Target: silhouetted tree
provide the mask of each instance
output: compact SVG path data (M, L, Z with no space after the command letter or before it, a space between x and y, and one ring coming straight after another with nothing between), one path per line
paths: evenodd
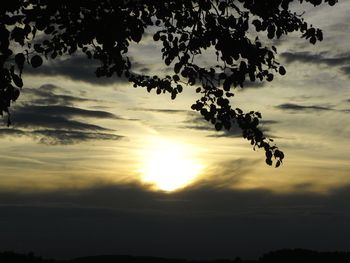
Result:
M232 106L229 99L233 94L234 88L244 86L245 81L272 81L276 73L283 75L287 72L275 59L276 47L264 44L261 38L276 39L291 32L298 31L312 44L322 40L322 31L309 25L304 20L301 14L293 13L289 4L307 2L317 6L325 2L332 6L338 0L154 0L59 0L12 0L1 2L0 14L0 114L9 113L10 104L17 99L23 86L21 75L26 65L30 65L34 68L40 67L44 59L54 59L60 56L83 52L88 59L98 60L101 64L96 70L96 77L110 77L115 74L126 78L136 87L145 87L149 93L154 89L157 94L170 93L173 100L186 87L195 85L199 98L190 108L197 111L218 130L224 129L230 130L233 124L242 128L243 136L254 146L265 150L267 164L272 165L273 158L277 168L285 156L263 133L258 126L262 114L252 111L245 113L240 109ZM173 68L174 74L165 76L136 74L132 69L132 63L128 56L128 49L131 42L141 42L146 29L151 27L156 29L153 39L162 43L161 53L165 64ZM205 51L214 52L217 58L208 68L195 62L195 57Z
M266 254L262 256L259 260L259 262L264 263L281 263L279 262L288 263L292 263L303 262L307 263L311 262L324 263L345 263L350 262L350 252L319 252L310 250L302 249L285 249L283 250L273 251Z

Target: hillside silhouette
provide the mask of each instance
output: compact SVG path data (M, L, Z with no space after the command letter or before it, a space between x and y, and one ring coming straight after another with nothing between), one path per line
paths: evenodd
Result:
M318 252L310 250L300 249L285 249L266 253L263 256L256 260L248 260L237 258L233 260L201 260L172 259L156 257L139 257L123 255L111 255L91 256L75 258L76 259L64 260L46 259L36 256L32 253L26 254L21 254L7 251L0 253L0 262L9 263L85 263L261 263L302 263L306 262L329 263L344 263L350 262L350 252Z

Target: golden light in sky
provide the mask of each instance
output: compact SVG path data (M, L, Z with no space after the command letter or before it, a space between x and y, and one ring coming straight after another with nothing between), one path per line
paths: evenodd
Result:
M174 191L182 188L192 183L199 175L203 167L191 154L192 150L186 145L158 139L152 147L146 151L145 161L141 170L142 177L141 179L144 183L153 185L152 186L156 189L168 192Z

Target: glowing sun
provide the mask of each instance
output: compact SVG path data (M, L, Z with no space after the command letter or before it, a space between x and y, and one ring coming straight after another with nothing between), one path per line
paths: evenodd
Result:
M157 142L146 154L145 161L141 170L142 176L142 181L147 184L151 184L154 188L168 192L183 188L192 183L199 174L203 167L191 156L191 150L187 147L185 145L177 144L162 140Z

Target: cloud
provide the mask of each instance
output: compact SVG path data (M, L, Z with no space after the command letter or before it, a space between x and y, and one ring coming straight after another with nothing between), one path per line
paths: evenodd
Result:
M26 135L26 132L21 130L22 129L6 128L0 128L0 137L7 136L22 136Z
M208 135L208 137L218 137L216 138L224 137L241 138L242 136L242 130L235 122L232 126L230 130L226 130L224 129L220 131L217 131L212 123L205 120L204 117L198 114L189 115L188 119L184 122L184 124L181 128L203 131L211 132L212 134ZM259 127L261 131L263 131L264 135L269 137L270 135L268 134L270 130L269 125L278 123L277 121L269 120L261 120L260 123Z
M111 130L97 125L75 120L72 118L79 117L84 119L89 118L109 118L116 119L118 117L110 113L102 111L93 111L81 109L75 107L59 106L25 106L16 107L12 116L13 128L0 129L0 136L14 136L28 136L36 139L41 143L53 145L60 144L69 144L87 141L90 140L118 140L122 138L122 136L113 134Z
M121 140L124 136L109 133L99 132L71 130L59 129L35 129L27 130L29 129L6 128L0 128L0 137L4 137L9 136L9 137L18 136L25 136L30 137L36 140L40 143L50 145L62 145L80 143L85 141L96 140Z
M350 76L350 65L346 66L341 67L341 71L347 75Z
M29 137L37 141L42 144L51 145L65 145L70 144L81 143L86 141L97 140L121 140L124 136L119 135L111 133L103 132L104 131L112 131L101 127L72 121L69 122L65 121L65 125L60 125L59 129L55 129L56 126L51 123L47 124L40 125L33 125L32 122L30 126L25 124L21 125L22 129L16 128L0 128L0 137L4 137L23 136ZM47 125L44 127L47 129L43 129L43 125Z
M285 59L287 63L295 62L299 61L300 62L316 64L321 64L319 63L325 64L331 66L338 66L346 64L349 64L350 58L350 54L344 54L337 57L327 57L326 54L316 54L309 52L285 52L280 54L280 56Z
M96 77L95 72L96 68L100 66L100 65L96 60L90 59L83 55L78 55L67 58L52 60L48 61L38 68L34 69L30 67L25 68L23 72L25 74L33 75L56 76L62 76L70 79L75 81L79 81L86 82L92 84L105 85L109 85L122 82L126 82L125 78L120 78L115 75L109 78L105 77L100 78Z
M242 178L243 178L251 172L257 164L258 161L244 158L240 158L217 163L208 169L206 175L201 177L194 185L189 187L189 191L196 189L231 189L240 182Z
M45 144L49 145L68 144L72 144L85 141L98 140L118 140L123 138L123 136L108 133L94 132L79 131L61 130L53 130L48 129L46 130L34 130L31 134L31 136L39 138L39 142Z
M309 105L308 106L296 104L290 103L284 103L286 104L282 104L275 107L282 110L283 110L299 112L302 111L330 111L335 110L331 107L327 106Z
M63 116L57 116L53 115L43 114L32 112L26 112L24 107L23 110L19 112L15 111L12 115L11 120L12 118L12 123L14 127L31 128L37 127L42 128L64 129L77 130L95 130L93 131L109 130L103 127L93 124L85 123L83 122L69 119Z
M197 112L190 112L192 113L188 114L187 118L184 122L183 126L181 126L181 128L197 130L204 131L208 131L212 132L216 131L213 125L209 122L205 120L203 116L202 116Z
M67 95L57 95L56 92L68 92L56 85L46 84L37 89L24 89L28 94L29 101L25 104L21 103L14 106L11 117L12 127L0 129L0 136L26 136L34 139L41 143L50 145L79 143L91 140L120 140L123 136L114 134L113 130L95 124L89 123L89 119L124 119L107 111L83 109L72 105L78 102L91 101L88 99ZM79 117L79 120L74 119Z
M239 88L236 90L240 91L243 91L247 89L251 89L262 88L264 87L266 83L264 82L263 82L256 80L258 81L253 82L249 81L244 82L244 84L243 88Z
M172 114L176 114L181 113L188 114L192 113L192 111L186 110L167 109L163 109L149 108L134 108L131 110L139 111L150 112L165 113Z
M69 92L57 86L50 84L45 84L40 87L35 89L31 88L25 88L22 92L24 96L29 97L31 98L30 103L33 105L38 105L36 104L43 105L72 105L75 103L85 102L89 101L93 101L93 100L85 98L68 95L63 95L54 93L57 91L59 92L68 93Z
M267 251L287 247L302 247L315 249L348 250L349 216L348 202L350 193L348 185L327 195L299 193L289 194L276 194L266 191L252 190L246 191L230 190L206 184L198 188L175 193L149 192L135 185L100 185L87 189L75 189L52 192L0 192L0 209L2 224L0 224L0 246L4 249L32 251L43 256L65 258L98 254L126 254L198 259L233 258L239 256L245 258L256 258Z
M88 110L75 107L55 105L53 106L42 106L28 105L23 106L15 108L16 115L29 114L29 115L62 116L69 118L74 117L96 118L121 119L121 118L111 113L104 111Z

